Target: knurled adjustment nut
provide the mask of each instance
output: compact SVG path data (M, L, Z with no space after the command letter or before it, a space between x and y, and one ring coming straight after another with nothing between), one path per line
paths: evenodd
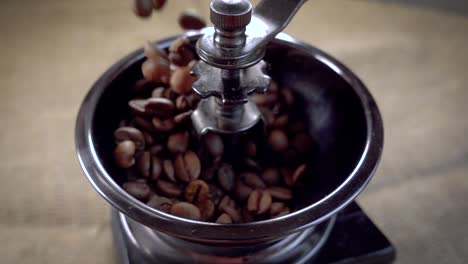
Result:
M210 19L216 28L227 31L235 31L244 28L249 24L251 20L252 10L252 6L249 0L212 0L210 6Z

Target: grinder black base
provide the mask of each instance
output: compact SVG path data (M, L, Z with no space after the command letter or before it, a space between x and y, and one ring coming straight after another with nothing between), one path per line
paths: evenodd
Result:
M354 202L338 214L335 223L324 244L318 252L311 257L306 263L341 264L359 264L363 263L368 264L383 264L392 263L397 255L394 247L385 236L375 225L357 204ZM145 264L139 249L135 247L131 237L128 237L119 221L119 214L116 209L112 209L112 229L117 257L120 264ZM159 263L156 258L153 263Z

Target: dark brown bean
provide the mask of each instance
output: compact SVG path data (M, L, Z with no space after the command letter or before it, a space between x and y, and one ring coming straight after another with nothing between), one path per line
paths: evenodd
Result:
M199 208L201 215L201 220L206 221L210 221L213 217L216 210L215 204L210 200L208 199L202 202L198 202L197 205L198 209Z
M233 189L235 181L235 174L231 165L226 163L223 163L218 170L217 177L218 175L218 181L220 185L225 191L229 192Z
M190 118L193 112L193 110L190 110L179 114L174 117L174 123L177 124L181 124L186 122L191 119Z
M148 201L147 205L155 209L162 211L166 213L169 213L171 208L173 204L172 200L168 199L170 198L162 197L153 197Z
M200 210L194 205L186 202L179 202L174 204L171 208L170 213L176 216L193 220L200 220L201 218Z
M182 189L177 185L171 182L170 182L163 180L158 180L156 183L156 188L158 192L168 197L179 197L182 193Z
M246 201L250 194L254 189L245 184L243 181L239 180L237 180L234 189L234 194L236 198L240 201Z
M166 118L172 115L175 109L175 105L174 104L171 100L164 98L158 98L152 97L147 99L147 102L145 106L145 111L151 115L153 115L162 118Z
M128 106L129 106L131 111L135 114L140 115L147 115L149 114L145 111L146 103L147 105L147 100L145 99L133 99L128 102Z
M151 119L146 118L139 116L135 116L134 120L135 125L143 131L151 132L155 132L156 131L152 123Z
M184 66L188 65L194 58L194 55L189 46L189 40L185 37L180 37L171 43L171 45L169 48L169 58L171 62L172 63L177 66Z
M267 190L273 198L279 199L282 200L288 200L292 199L293 195L292 191L289 189L283 187L277 186L270 186L272 187L268 187Z
M279 152L286 150L288 147L288 139L284 131L277 129L275 129L271 131L268 141L271 147L274 151Z
M149 150L152 155L157 155L161 153L163 151L164 147L163 145L153 145Z
M142 132L136 128L127 126L123 127L121 127L114 131L114 137L117 143L126 140L130 140L134 142L137 149L140 150L144 149L145 145L145 140L144 136Z
M213 157L218 157L222 155L224 151L224 144L221 137L218 134L210 132L204 136L204 143L205 147L209 154Z
M134 197L141 200L145 200L149 198L151 191L150 187L145 183L139 182L127 182L122 185L124 190Z
M290 213L290 210L285 203L279 202L275 202L271 204L270 211L270 217L274 218L278 217L283 216Z
M116 147L114 152L114 156L118 166L122 168L128 168L135 164L135 160L134 156L136 151L136 147L134 142L129 140L127 140L120 142Z
M167 148L172 154L176 154L185 152L187 150L189 142L189 136L188 132L184 131L185 132L180 132L170 135L168 139Z
M151 16L153 9L152 1L150 0L132 0L132 9L135 14L136 15L140 17L146 18Z
M152 161L151 159L151 155L147 150L140 155L139 156L136 161L136 166L139 172L143 177L148 178L149 178L150 174L151 165Z
M278 183L281 178L280 172L275 168L267 168L262 172L261 176L265 183L269 185L273 185Z
M268 191L264 190L257 189L252 192L249 197L247 202L247 206L248 210L257 214L262 214L268 211L270 208L272 202L272 198Z
M158 87L156 88L152 91L152 92L151 96L155 98L162 98L165 90L167 88L162 87Z
M152 156L151 161L152 161L151 170L151 175L150 175L152 180L157 180L160 176L163 170L162 166L162 162L158 157L154 156Z
M224 193L220 188L213 184L209 184L209 199L213 201L215 205L218 205L225 194Z
M192 151L188 151L183 154L178 154L176 158L174 163L175 173L178 178L179 179L184 182L189 182L198 178L200 174L201 170L201 166L200 161L196 153Z
M177 110L181 111L185 111L188 110L189 106L189 103L184 95L180 95L179 98L178 96L175 103Z
M152 135L146 131L142 131L142 132L144 139L146 145L149 146L153 145L155 140L154 139Z
M170 83L171 89L175 92L179 94L183 94L190 93L192 90L192 85L195 80L195 77L191 76L190 73L192 66L191 68L190 63L188 66L180 67L176 68L173 72L170 79Z
M206 23L199 13L194 10L189 9L181 13L178 20L180 26L185 30L198 30L205 27Z
M167 60L167 56L165 52L158 48L157 44L149 41L147 41L144 46L144 52L147 58L156 61L162 59Z
M217 218L216 223L223 224L232 224L232 220L230 216L228 214L224 213L222 214Z
M175 175L175 170L173 164L174 163L170 160L164 160L163 163L163 170L168 179L172 181L172 182L176 182Z
M159 10L163 8L166 3L166 0L152 0L152 2L154 10Z
M156 60L152 59L147 60L142 63L141 70L143 75L146 80L156 82L160 82L168 84L170 79L171 74L170 70L169 61L160 57L160 58Z
M152 119L152 123L154 130L162 132L169 132L174 129L175 124L172 119L162 119L155 117Z
M256 189L264 189L266 186L261 177L254 173L250 172L244 172L239 175L240 180L245 183L245 184L251 188Z
M296 184L300 177L302 177L303 174L306 168L306 166L307 165L303 164L299 166L298 166L292 175L292 185Z
M209 195L209 188L207 184L202 180L194 180L189 183L185 189L184 196L186 200L187 201L193 203L201 203L207 200Z
M240 211L238 210L236 205L234 201L227 195L223 197L218 206L219 210L227 214L232 218L233 222L240 222L242 218L241 219Z

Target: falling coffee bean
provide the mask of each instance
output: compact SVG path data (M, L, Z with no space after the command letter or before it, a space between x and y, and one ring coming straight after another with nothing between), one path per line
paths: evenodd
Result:
M160 57L160 58L156 60L152 59L147 60L142 63L141 70L143 75L146 80L156 82L169 83L170 78L171 74L169 61L165 59Z
M166 3L166 0L152 0L152 3L154 10L159 10L163 8Z
M188 9L190 10L185 10L179 17L178 21L180 26L185 30L198 30L205 27L206 23L202 17L194 10Z
M152 0L132 0L132 9L135 14L140 17L146 18L151 16L153 9L153 5Z

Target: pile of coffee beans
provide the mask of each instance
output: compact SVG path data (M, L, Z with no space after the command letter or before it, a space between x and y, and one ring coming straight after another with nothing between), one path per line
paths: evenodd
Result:
M166 4L167 0L131 0L132 9L135 15L139 17L146 18L150 17L153 13L153 11L160 12ZM204 28L207 24L203 17L198 13L196 9L189 9L184 10L178 17L178 22L182 29L187 30L198 30Z
M159 49L152 43L147 43L144 48L147 59L141 65L143 79L136 81L132 88L133 97L128 102L130 118L122 120L114 135L116 144L114 154L116 165L126 170L127 180L122 186L129 194L153 208L177 216L194 220L207 221L226 224L251 222L279 217L290 213L293 209L294 189L301 184L313 142L308 134L303 120L292 112L295 101L294 95L288 88L280 87L273 81L267 93L250 96L263 114L265 129L259 129L263 135L247 132L236 135L223 135L210 132L201 138L194 134L190 118L200 99L191 89L194 79L190 74L190 70L196 62L194 50L186 38L182 37L174 41L167 52Z

